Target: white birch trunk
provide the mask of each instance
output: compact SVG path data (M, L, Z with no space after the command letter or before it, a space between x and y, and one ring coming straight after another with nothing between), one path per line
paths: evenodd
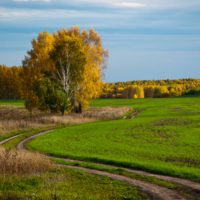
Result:
M69 103L68 107L69 106L71 105L70 101L73 96L78 89L79 88L78 86L74 86L74 84L70 79L70 61L67 62L66 66L64 67L60 58L60 70L57 69L56 72L56 74L54 74L54 78L58 80L62 85L62 87L65 91L67 95L67 100ZM69 60L69 57L68 52L66 49L67 59L68 60Z

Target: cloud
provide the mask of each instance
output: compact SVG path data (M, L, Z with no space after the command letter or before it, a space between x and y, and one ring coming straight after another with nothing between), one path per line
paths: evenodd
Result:
M48 2L48 6L51 6L56 8L71 7L83 8L87 9L92 8L111 8L118 9L143 8L143 10L147 9L152 11L157 10L179 9L185 8L186 9L192 9L190 8L198 9L200 5L200 1L198 0L189 0L191 1L185 0L66 0L14 0L8 0L1 2L2 7L3 6L13 7L18 6L27 7L31 5L32 8L39 5L45 9L46 3L47 2Z
M130 8L133 7L131 8L136 7L140 7L147 6L145 4L133 3L124 2L122 3L113 3L114 6L121 7L128 7Z
M109 7L125 7L129 8L133 7L131 8L136 7L142 7L146 5L144 4L138 3L130 1L129 2L125 2L120 0L95 0L97 1L91 0L81 0L81 2L88 2L94 5L95 4L101 4L102 6Z
M51 0L14 0L12 1L19 2L27 2L32 1L35 2L33 1L42 2L51 2Z
M129 8L142 7L147 5L139 3L138 3L130 1L128 2L123 1L119 0L95 0L97 1L89 0L80 0L83 2L88 2L94 5L96 4L96 5L98 4L104 7L114 7Z
M74 5L80 7L94 7L111 8L130 8L143 7L147 5L140 3L130 0L96 0L67 0L69 1L61 0L51 0L52 3L67 5ZM137 1L139 0L135 0Z
M1 8L0 6L0 21L2 21L9 20L14 21L22 19L25 21L31 19L41 19L39 20L46 19L57 19L76 18L84 17L89 18L107 18L114 17L114 16L110 14L106 14L102 15L101 13L95 13L91 11L90 12L86 11L71 10L59 9L42 10L30 9L9 9Z
M126 8L135 7L143 7L145 6L149 8L160 8L164 9L175 8L181 8L185 7L198 6L200 5L200 1L198 0L189 0L191 1L185 0L67 0L69 1L63 0L50 0L53 2L65 4L68 3L76 5L81 5L88 4L93 6L112 7L128 7Z

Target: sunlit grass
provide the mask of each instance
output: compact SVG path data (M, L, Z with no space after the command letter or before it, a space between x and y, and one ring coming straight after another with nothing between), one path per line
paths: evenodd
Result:
M153 172L163 174L186 178L200 181L200 146L199 142L200 138L200 98L175 98L171 99L154 99L102 100L96 100L90 103L93 106L131 106L135 109L145 109L145 112L132 119L121 120L105 122L96 122L88 124L78 125L54 131L48 134L35 139L29 144L31 149L36 150L53 155L62 157L110 164L144 170Z
M0 100L0 105L9 105L13 106L11 105L16 106L24 106L24 104L26 100L24 99L18 99L14 100L10 99L11 100Z
M63 199L67 199L71 200L76 199L84 199L107 200L111 200L109 199L118 200L128 199L137 200L148 199L145 194L138 190L137 188L125 183L113 180L107 177L103 177L98 175L91 175L85 172L79 170L67 169L55 169L48 172L41 174L28 175L18 176L11 176L4 179L0 176L0 199Z

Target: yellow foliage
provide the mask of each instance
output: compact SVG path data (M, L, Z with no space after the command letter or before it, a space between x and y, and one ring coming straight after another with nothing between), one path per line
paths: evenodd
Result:
M46 31L43 33L40 32L37 38L37 40L34 39L31 41L32 45L32 50L28 51L27 52L28 56L25 56L24 60L22 61L23 65L23 69L25 73L23 75L24 82L26 86L24 89L29 95L30 97L30 92L31 92L34 81L48 75L49 74L53 72L55 68L54 63L50 60L50 56L49 53L53 48L54 40L55 40L53 36Z
M137 94L134 94L133 97L135 100L137 98Z
M82 38L84 50L85 53L87 58L87 62L85 66L85 69L83 77L83 81L81 82L79 90L76 92L75 96L78 100L78 101L82 103L83 109L86 109L88 105L90 100L93 98L98 98L100 93L101 91L102 93L103 83L103 71L106 67L106 63L108 55L108 52L103 49L100 35L91 28L88 34L86 30L80 31L79 27L71 27L67 32L65 28L58 32L60 35L65 34L74 34L78 37Z
M31 43L32 43L32 49L26 53L28 54L23 61L23 67L26 72L24 75L24 82L26 86L24 89L30 95L33 84L36 79L40 79L45 76L49 76L54 72L55 68L55 64L50 58L49 52L54 48L54 45L59 39L67 36L80 38L82 42L83 50L87 57L87 61L84 72L83 76L83 80L80 84L79 89L76 93L75 96L85 109L87 108L89 101L93 98L98 98L104 84L103 80L104 70L106 67L106 63L108 56L108 51L105 51L103 47L100 35L91 28L88 34L86 30L80 31L79 27L72 27L67 30L64 28L56 33L56 32L52 35L46 31L43 33L40 32L37 38L37 40L33 39Z

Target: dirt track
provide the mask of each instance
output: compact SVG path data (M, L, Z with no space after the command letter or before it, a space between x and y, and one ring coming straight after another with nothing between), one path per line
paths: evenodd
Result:
M24 134L18 134L20 135L16 135L3 140L4 141L0 141L0 145L2 145L2 144L7 142L8 141L18 137Z
M150 196L152 200L185 200L186 198L179 195L176 191L147 182L128 178L124 176L101 171L75 166L64 165L60 164L55 164L58 166L62 167L66 167L75 169L79 169L92 174L98 174L103 176L107 176L114 180L117 180L129 183L130 184L139 188ZM167 176L162 175L154 174L147 172L136 170L125 168L124 169L131 173L141 174L142 175L149 176L153 176L159 179L165 180L165 181L178 183L183 185L189 188L191 188L200 192L200 183L195 182L183 179ZM17 149L25 151L29 151L25 149L24 150L24 145L27 141L40 136L48 133L52 131L53 130L49 131L46 131L27 138L22 141L17 145ZM41 154L41 155L46 157L75 162L79 161L77 160L67 159L50 156L47 156L43 154ZM14 136L4 140L0 142L0 145L4 143L21 135L23 135L21 133L20 135ZM94 164L115 168L119 168L116 166L108 165L96 163ZM85 161L81 161L79 162L83 162Z
M123 168L129 172L143 175L148 176L153 176L159 179L165 180L165 181L178 183L187 187L189 187L193 189L198 190L200 191L200 183L187 180L179 178L168 176L160 175L151 173L138 170L128 169L130 168ZM17 145L17 149L21 150L25 150L24 147L24 143L31 139L35 138L37 137L48 133L52 131L47 131L35 135L25 139L22 141ZM47 156L45 157L60 159L60 160L64 160L74 162L76 162L80 160L67 159L56 157L51 156ZM97 163L92 163L95 164L103 166L115 168L120 168L115 166L102 164ZM83 162L85 163L87 162L81 161L79 162ZM43 156L45 156L44 154Z
M155 185L144 181L136 180L119 175L101 171L97 170L90 169L81 167L74 166L70 166L59 164L55 164L58 166L62 167L66 167L75 169L79 169L92 174L98 174L103 176L107 176L114 180L118 180L121 181L126 182L141 189L141 190L145 192L150 196L152 200L183 200L187 199L183 197L174 191L166 188ZM17 149L22 150L29 151L25 149L24 150L24 145L27 141L37 137L48 133L52 131L47 131L35 135L25 139L22 141L17 145ZM16 138L17 137L12 137L10 138L0 142L0 144L2 144L12 139ZM41 154L44 156L46 155ZM46 156L49 157L51 156Z
M57 164L57 166L70 168L79 169L92 174L98 174L103 176L107 176L114 180L117 180L129 183L130 184L139 188L146 193L154 200L183 200L187 198L181 196L176 192L173 190L168 189L148 182L137 180L125 177L121 175L114 174L107 172L80 167L76 166L71 166L59 164ZM166 176L159 175L141 171L129 169L124 168L129 172L141 174L148 176L154 176L160 179L162 179L171 182L176 182L191 188L198 190L200 190L200 184L198 183L182 179ZM17 147L20 150L29 151L25 149L24 150L24 145L27 141L37 137L48 133L52 131L47 131L35 135L25 139L18 144ZM15 136L0 142L0 144L2 144L8 141L17 137L18 136ZM72 161L76 161L78 160L64 159L50 156L46 156L48 157L55 158L63 160ZM117 167L115 166L99 164L100 165L111 167ZM44 154L41 155L45 156ZM82 162L84 161L79 161Z

